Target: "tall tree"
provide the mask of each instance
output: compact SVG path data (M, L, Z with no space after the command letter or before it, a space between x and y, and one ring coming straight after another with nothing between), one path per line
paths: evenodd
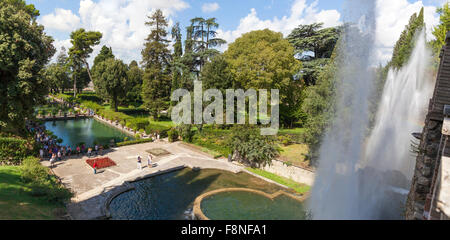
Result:
M93 68L98 64L101 62L107 60L105 59L113 58L115 57L112 51L112 49L110 46L108 49L108 47L104 45L101 49L98 55L95 57L94 62Z
M445 38L448 31L450 31L450 12L449 3L445 3L442 7L437 9L437 12L440 16L440 23L433 30L433 35L434 35L436 39L432 41L432 45L435 53L435 55L439 56L439 53L443 45L445 45Z
M201 72L203 66L210 58L219 53L217 50L213 49L213 47L221 46L226 43L226 41L217 37L217 32L215 31L219 26L216 18L212 18L206 19L199 17L191 19L191 24L193 32L194 43L194 50L197 54L196 58L197 62L196 63L199 69L198 73Z
M91 31L87 31L81 28L71 33L70 38L71 36L71 42L73 46L69 50L69 55L71 59L72 64L76 71L80 69L83 63L86 67L86 68L90 81L94 82L93 81L90 70L87 60L90 56L93 51L93 46L98 45L103 35L99 32ZM73 81L74 83L74 97L76 97L76 93L75 89L77 89L77 82L75 77Z
M280 97L280 109L284 107L286 109L294 107L288 104L296 100L289 99L296 96L292 94L292 91L301 91L302 82L295 76L301 68L301 62L294 58L294 49L290 43L284 38L281 33L274 32L268 29L255 31L244 34L229 45L228 50L225 51L224 56L228 64L234 79L236 88L251 89L279 89ZM286 116L280 119L288 122L281 123L286 124L292 120Z
M174 51L172 59L173 59L172 64L172 87L171 92L175 91L177 89L182 87L181 80L182 82L182 74L184 66L181 61L182 55L183 55L182 42L182 37L179 22L177 22L172 28L171 33L173 41L175 42L173 46L174 47Z
M141 103L142 99L141 97L143 72L139 67L137 62L133 60L129 65L127 74L128 78L129 91L127 92L126 97L127 101L132 104L136 104Z
M94 81L94 85L96 90L100 95L104 99L109 101L117 113L119 104L125 100L126 95L128 87L128 78L127 74L128 70L127 66L120 60L112 58L108 58L105 60L100 62L96 68Z
M158 118L160 111L168 106L166 106L170 96L171 84L170 70L171 54L168 48L167 32L166 30L168 23L161 10L157 9L146 23L152 30L148 37L146 39L145 47L142 51L142 60L145 70L143 78L142 97L145 106L151 113L154 118Z
M341 32L341 27L322 28L324 23L315 23L308 25L300 25L292 31L287 38L292 45L294 46L297 58L303 61L303 67L301 71L302 78L308 86L316 84L317 75L327 64Z
M411 55L415 45L415 38L420 31L425 28L424 17L424 9L422 8L419 13L420 14L415 13L410 17L409 24L405 28L401 34L399 39L394 46L393 55L391 60L387 67L391 67L400 68L408 62L410 55Z
M34 111L35 106L44 102L44 97L48 92L47 83L41 74L41 71L55 53L55 49L52 44L53 39L45 34L44 27L35 21L39 13L32 5L27 5L23 0L5 0L0 2L0 93L0 131L9 131L20 134L25 134L25 119L31 117Z

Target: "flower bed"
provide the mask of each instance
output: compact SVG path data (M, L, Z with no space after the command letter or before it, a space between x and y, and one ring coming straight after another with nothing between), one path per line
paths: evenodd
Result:
M86 163L93 167L94 162L98 163L97 164L97 169L108 168L106 167L114 166L117 164L108 157L101 157L103 158L88 159L87 158Z

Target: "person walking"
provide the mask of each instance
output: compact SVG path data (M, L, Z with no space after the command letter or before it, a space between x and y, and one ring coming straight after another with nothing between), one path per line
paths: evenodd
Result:
M79 156L81 152L81 150L79 146L78 145L76 149L78 156Z
M58 161L61 161L62 160L61 156L62 157L61 151L58 151L57 153Z
M44 150L41 148L39 151L40 157L42 161L44 157Z
M97 171L97 166L98 166L96 161L95 160L93 165L94 173L95 175Z
M98 155L98 152L99 148L97 144L95 146L95 154Z
M88 149L87 156L88 154L88 158L90 158L92 153L92 148L89 147Z
M142 156L138 155L137 165L138 169L142 170L142 163L141 165L142 161L141 157Z
M50 159L51 168L53 168L53 165L55 161L56 156L53 152Z
M148 168L152 167L152 155L150 154L148 154L147 161L148 159L147 166Z

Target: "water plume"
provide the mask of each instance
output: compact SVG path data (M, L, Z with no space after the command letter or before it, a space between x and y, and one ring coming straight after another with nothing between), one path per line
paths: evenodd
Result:
M375 33L375 1L361 0L356 5L354 0L347 7L348 18L354 24L347 24L339 48L337 60L338 61L336 111L335 117L322 142L316 178L310 200L310 208L315 219L400 219L404 199L404 193L411 178L414 157L410 150L411 133L419 130L425 115L424 111L432 91L432 84L425 81L428 58L423 32L418 38L415 49L407 65L399 70L390 70L387 78L374 129L369 134L369 98L372 92L374 79L373 56Z

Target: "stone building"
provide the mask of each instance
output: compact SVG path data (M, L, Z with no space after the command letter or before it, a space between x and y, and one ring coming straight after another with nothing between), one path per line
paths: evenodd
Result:
M421 134L415 134L420 140L414 175L407 201L405 215L406 219L449 219L450 213L450 31L446 36L446 45L442 48L440 56L440 64L433 96L429 103L429 107L425 122L425 125Z

